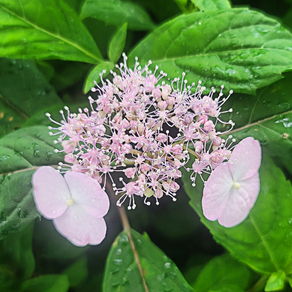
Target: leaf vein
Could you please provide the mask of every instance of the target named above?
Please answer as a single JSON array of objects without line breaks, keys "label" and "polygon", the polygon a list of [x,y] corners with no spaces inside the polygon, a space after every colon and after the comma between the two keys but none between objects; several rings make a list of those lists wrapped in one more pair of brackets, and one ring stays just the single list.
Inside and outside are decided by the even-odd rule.
[{"label": "leaf vein", "polygon": [[24,17],[23,18],[8,9],[2,7],[0,8],[6,12],[6,13],[10,14],[15,17],[26,23],[37,30],[41,31],[43,33],[48,35],[52,37],[60,40],[63,42],[68,44],[73,47],[77,49],[81,52],[93,59],[99,62],[102,60],[95,55],[89,52],[84,48],[70,40],[60,35],[55,34],[33,23]]}]

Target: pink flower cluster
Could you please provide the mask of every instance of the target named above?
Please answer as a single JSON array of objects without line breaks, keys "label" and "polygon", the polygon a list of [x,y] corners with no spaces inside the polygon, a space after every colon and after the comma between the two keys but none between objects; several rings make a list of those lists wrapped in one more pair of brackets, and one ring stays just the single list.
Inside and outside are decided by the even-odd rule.
[{"label": "pink flower cluster", "polygon": [[[105,184],[106,179],[110,179],[115,193],[120,196],[116,205],[120,205],[129,197],[129,209],[136,207],[135,196],[144,197],[145,204],[150,205],[148,197],[154,197],[157,205],[163,195],[169,196],[175,201],[175,196],[180,187],[176,181],[181,175],[180,168],[184,167],[191,172],[191,177],[194,185],[197,176],[205,172],[210,173],[224,161],[229,159],[231,152],[227,146],[227,141],[222,140],[218,135],[223,133],[216,131],[216,125],[225,124],[227,133],[234,125],[232,121],[223,122],[220,118],[222,104],[228,99],[232,92],[227,97],[223,98],[222,88],[217,98],[213,98],[214,89],[208,94],[204,94],[205,88],[199,84],[196,88],[192,85],[187,85],[184,73],[181,80],[177,78],[168,85],[160,79],[167,77],[164,72],[158,72],[158,66],[153,72],[149,69],[151,62],[141,69],[136,58],[134,70],[127,68],[127,58],[124,54],[124,62],[116,66],[119,73],[111,72],[113,76],[112,81],[101,79],[102,86],[97,85],[91,90],[97,94],[97,99],[89,98],[90,109],[79,109],[79,113],[70,113],[69,109],[65,107],[67,114],[61,111],[62,117],[61,124],[55,121],[47,114],[50,120],[57,124],[56,128],[50,127],[52,135],[60,135],[56,143],[61,143],[66,154],[65,159],[66,164],[60,163],[60,170],[70,169],[71,171],[84,173],[101,183]],[[190,155],[194,156],[192,168],[186,168],[186,164],[190,159]]]}]

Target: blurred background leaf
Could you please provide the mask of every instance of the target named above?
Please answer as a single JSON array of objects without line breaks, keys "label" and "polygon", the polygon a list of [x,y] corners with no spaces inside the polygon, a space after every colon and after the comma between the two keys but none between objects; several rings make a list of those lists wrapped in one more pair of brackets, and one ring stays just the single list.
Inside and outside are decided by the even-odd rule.
[{"label": "blurred background leaf", "polygon": [[193,4],[197,7],[202,11],[210,11],[217,10],[230,9],[231,7],[229,0],[191,0]]},{"label": "blurred background leaf", "polygon": [[247,266],[239,262],[227,254],[225,254],[214,258],[206,264],[206,265],[202,270],[193,285],[194,290],[197,291],[204,292],[221,291],[221,289],[232,286],[235,290],[236,289],[243,291],[249,287],[251,278],[251,271],[247,267]]},{"label": "blurred background leaf", "polygon": [[19,291],[21,282],[31,277],[34,271],[35,267],[35,261],[32,249],[32,243],[33,225],[32,223],[20,232],[16,234],[12,234],[6,237],[6,239],[1,241],[0,244],[1,253],[0,254],[0,279],[1,291]]},{"label": "blurred background leaf", "polygon": [[68,279],[66,275],[43,275],[38,277],[25,281],[22,286],[21,292],[40,292],[38,291],[47,292],[64,292],[68,291],[69,287],[69,283]]},{"label": "blurred background leaf", "polygon": [[135,3],[129,2],[124,2],[120,0],[109,0],[105,1],[101,0],[86,0],[84,4],[80,15],[81,19],[92,17],[111,25],[121,26],[127,21],[129,29],[134,30],[150,30],[156,28],[146,11],[139,5]]},{"label": "blurred background leaf", "polygon": [[40,71],[34,60],[14,60],[2,58],[0,61],[0,78],[1,82],[0,91],[0,136],[4,135],[21,127],[25,121],[29,119],[32,115],[49,106],[55,104],[62,104],[61,100],[56,93],[55,89],[52,87]]}]

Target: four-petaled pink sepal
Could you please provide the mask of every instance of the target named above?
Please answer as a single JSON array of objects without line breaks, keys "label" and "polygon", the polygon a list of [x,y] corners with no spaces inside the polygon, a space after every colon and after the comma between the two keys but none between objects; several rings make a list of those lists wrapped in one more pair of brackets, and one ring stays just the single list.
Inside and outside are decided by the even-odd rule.
[{"label": "four-petaled pink sepal", "polygon": [[237,225],[243,221],[248,215],[256,200],[259,193],[260,187],[259,175],[258,171],[261,163],[261,148],[259,142],[250,137],[249,137],[242,140],[234,149],[228,162],[220,164],[212,173],[206,183],[204,188],[202,201],[203,213],[207,219],[213,221],[218,220],[219,224],[226,227],[232,227]]},{"label": "four-petaled pink sepal", "polygon": [[46,166],[42,166],[34,173],[32,183],[33,181],[34,190],[33,194],[37,209],[46,219],[52,219],[57,231],[74,244],[78,246],[84,246],[88,244],[93,245],[97,245],[105,238],[106,232],[106,224],[103,218],[109,210],[109,200],[107,195],[102,189],[99,183],[92,178],[84,174],[76,172],[67,172],[64,177],[52,167]]}]

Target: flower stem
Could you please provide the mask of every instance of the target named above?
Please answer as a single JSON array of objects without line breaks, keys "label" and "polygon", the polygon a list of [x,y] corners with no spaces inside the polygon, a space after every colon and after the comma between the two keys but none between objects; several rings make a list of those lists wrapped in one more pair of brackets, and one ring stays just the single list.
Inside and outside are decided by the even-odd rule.
[{"label": "flower stem", "polygon": [[[119,212],[120,217],[123,225],[124,231],[127,233],[133,253],[136,264],[137,264],[142,281],[145,292],[149,292],[148,286],[147,286],[143,269],[142,268],[138,253],[136,248],[135,245],[131,232],[130,224],[124,207],[122,205],[121,207],[117,207]],[[107,181],[106,187],[109,194],[112,198],[116,198],[116,197],[112,188],[112,185]]]}]

